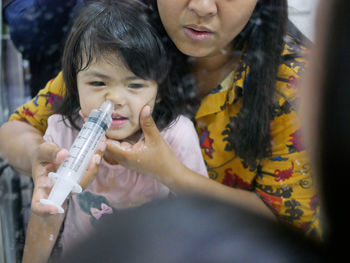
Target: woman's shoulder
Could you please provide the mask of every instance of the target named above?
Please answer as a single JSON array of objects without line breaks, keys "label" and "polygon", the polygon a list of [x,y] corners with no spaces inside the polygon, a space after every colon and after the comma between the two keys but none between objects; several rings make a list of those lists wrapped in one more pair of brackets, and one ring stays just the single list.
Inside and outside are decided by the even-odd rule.
[{"label": "woman's shoulder", "polygon": [[283,48],[281,66],[279,71],[279,75],[282,74],[282,75],[286,72],[292,72],[297,75],[299,76],[303,75],[308,58],[309,54],[309,49],[303,44],[296,40],[292,37],[290,36],[286,36],[285,39],[284,50]]},{"label": "woman's shoulder", "polygon": [[281,107],[285,101],[294,102],[299,98],[299,92],[300,82],[303,76],[308,62],[308,58],[309,50],[303,45],[297,42],[290,37],[286,37],[284,49],[282,55],[282,61],[278,71],[276,85],[276,97]]}]

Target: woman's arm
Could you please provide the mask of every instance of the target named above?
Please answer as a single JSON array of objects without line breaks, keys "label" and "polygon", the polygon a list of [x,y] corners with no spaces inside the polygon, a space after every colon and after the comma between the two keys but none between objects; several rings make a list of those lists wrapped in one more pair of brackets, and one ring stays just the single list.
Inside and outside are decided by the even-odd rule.
[{"label": "woman's arm", "polygon": [[[30,176],[32,169],[32,160],[35,156],[39,146],[43,141],[42,137],[47,127],[47,120],[50,115],[52,115],[52,108],[54,104],[61,100],[65,91],[65,87],[62,75],[60,72],[56,78],[49,81],[45,87],[32,100],[17,108],[15,112],[10,116],[10,120],[0,128],[0,152],[2,156],[7,162],[21,173]],[[42,161],[54,161],[59,150],[57,147],[42,154],[44,158]]]},{"label": "woman's arm", "polygon": [[160,134],[151,116],[149,106],[145,106],[140,115],[140,121],[145,139],[132,146],[126,143],[122,143],[112,140],[107,140],[107,150],[105,154],[106,159],[117,162],[125,166],[138,172],[149,174],[167,186],[175,193],[193,193],[205,195],[246,208],[247,209],[270,217],[274,217],[271,211],[255,193],[228,187],[192,171],[180,162],[173,151]]},{"label": "woman's arm", "polygon": [[26,123],[21,121],[10,121],[3,124],[0,129],[0,151],[2,158],[8,162],[12,166],[23,175],[31,176],[32,164],[32,159],[35,154],[37,148],[43,141],[43,136],[41,132],[37,129]]}]

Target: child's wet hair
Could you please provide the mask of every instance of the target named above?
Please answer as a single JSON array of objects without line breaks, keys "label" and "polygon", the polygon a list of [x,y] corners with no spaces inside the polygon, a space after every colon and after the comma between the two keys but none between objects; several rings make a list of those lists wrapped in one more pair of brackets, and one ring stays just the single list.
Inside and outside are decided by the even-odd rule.
[{"label": "child's wet hair", "polygon": [[63,77],[66,84],[66,94],[62,103],[56,111],[68,119],[74,128],[78,128],[75,123],[79,106],[79,98],[77,86],[77,74],[93,63],[101,59],[112,63],[116,59],[121,59],[127,68],[137,76],[143,79],[156,81],[158,85],[158,95],[160,102],[156,104],[153,113],[155,121],[160,129],[166,127],[178,114],[176,103],[181,97],[173,94],[177,92],[172,85],[176,83],[169,78],[170,65],[170,51],[165,49],[162,39],[155,27],[151,10],[145,5],[136,0],[103,0],[101,1],[89,1],[76,20],[67,39],[62,60],[63,70]]},{"label": "child's wet hair", "polygon": [[159,36],[151,24],[148,13],[148,9],[137,1],[98,1],[91,2],[78,19],[73,27],[71,35],[66,44],[66,52],[64,59],[68,56],[67,64],[71,64],[72,69],[75,74],[89,66],[90,63],[101,58],[108,60],[109,56],[113,54],[122,58],[126,66],[137,76],[144,79],[151,79],[161,83],[167,74],[168,64],[167,54],[164,49]]}]

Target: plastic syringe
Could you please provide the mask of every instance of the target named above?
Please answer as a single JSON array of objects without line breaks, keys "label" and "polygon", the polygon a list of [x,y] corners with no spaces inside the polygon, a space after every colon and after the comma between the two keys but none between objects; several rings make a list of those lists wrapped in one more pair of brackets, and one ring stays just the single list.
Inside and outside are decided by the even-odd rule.
[{"label": "plastic syringe", "polygon": [[112,118],[111,116],[114,109],[114,104],[110,101],[107,100],[102,104],[100,108],[92,111],[87,119],[70,149],[69,154],[65,161],[61,164],[56,173],[51,171],[48,176],[55,181],[54,185],[49,195],[48,199],[40,199],[40,203],[51,205],[57,207],[60,214],[64,212],[62,205],[70,193],[70,192],[79,193],[83,190],[79,184],[81,178],[85,172],[93,155],[96,151],[99,143],[112,123]]}]

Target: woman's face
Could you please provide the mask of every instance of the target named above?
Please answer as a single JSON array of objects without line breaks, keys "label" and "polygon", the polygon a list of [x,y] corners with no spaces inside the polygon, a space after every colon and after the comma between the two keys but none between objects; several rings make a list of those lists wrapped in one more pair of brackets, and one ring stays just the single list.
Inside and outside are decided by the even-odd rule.
[{"label": "woman's face", "polygon": [[212,56],[230,51],[231,47],[231,43],[236,36],[241,32],[249,20],[258,0],[157,0],[158,9],[163,24],[168,34],[180,51],[188,56],[199,57],[207,57]]}]

